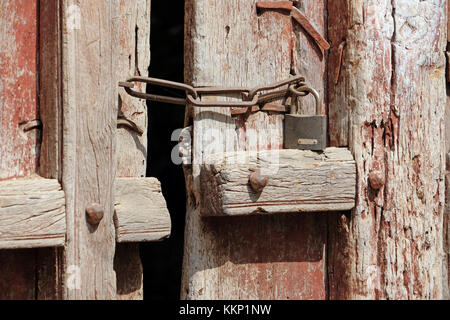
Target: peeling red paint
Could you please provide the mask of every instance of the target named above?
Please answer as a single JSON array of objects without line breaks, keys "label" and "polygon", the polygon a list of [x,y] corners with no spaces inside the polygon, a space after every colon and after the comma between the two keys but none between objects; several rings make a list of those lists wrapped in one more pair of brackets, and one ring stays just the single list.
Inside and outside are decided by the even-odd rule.
[{"label": "peeling red paint", "polygon": [[[34,129],[25,133],[20,125],[39,118],[37,91],[38,9],[37,0],[1,0],[0,5],[0,26],[2,35],[0,45],[0,180],[31,175],[37,171],[39,154],[39,131]],[[34,250],[11,250],[0,252],[0,299],[23,299],[32,300],[37,297],[37,266],[36,261],[38,252]]]},{"label": "peeling red paint", "polygon": [[39,133],[35,130],[25,134],[20,131],[19,124],[38,119],[37,92],[37,53],[38,43],[37,0],[20,0],[18,1],[2,1],[0,13],[2,31],[4,40],[0,45],[0,154],[0,180],[15,177],[22,177],[36,172],[38,165]]}]

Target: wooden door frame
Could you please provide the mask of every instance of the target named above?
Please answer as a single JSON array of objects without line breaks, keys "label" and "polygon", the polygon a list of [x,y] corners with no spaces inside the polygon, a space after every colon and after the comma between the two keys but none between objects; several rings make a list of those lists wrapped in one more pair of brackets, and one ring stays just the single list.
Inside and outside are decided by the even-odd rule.
[{"label": "wooden door frame", "polygon": [[[41,176],[61,180],[66,196],[67,239],[65,249],[53,250],[44,260],[44,269],[50,271],[43,278],[49,289],[40,294],[43,298],[70,299],[112,299],[135,300],[143,299],[143,270],[139,254],[139,241],[158,241],[170,235],[171,223],[159,181],[153,178],[145,178],[147,158],[147,103],[131,97],[122,89],[118,91],[118,81],[146,72],[150,63],[150,0],[142,0],[131,2],[125,0],[80,2],[69,0],[41,0],[41,63],[40,76],[43,131]],[[96,203],[103,207],[104,215],[98,227],[87,222],[88,206]],[[140,130],[132,130],[122,123],[131,123]],[[84,159],[82,153],[94,150]],[[101,125],[96,124],[96,118],[100,119]],[[146,86],[141,84],[141,90],[145,91]],[[91,80],[90,86],[84,84]]]},{"label": "wooden door frame", "polygon": [[[41,176],[60,179],[66,195],[66,209],[67,235],[63,261],[56,259],[51,262],[57,272],[53,276],[56,288],[63,283],[63,293],[54,298],[75,299],[114,299],[116,294],[116,279],[113,267],[115,243],[113,217],[114,203],[114,187],[116,167],[115,152],[115,137],[117,125],[117,78],[114,67],[116,63],[117,37],[116,1],[101,0],[80,3],[72,0],[40,0],[41,38],[41,113],[43,125],[42,158]],[[97,202],[103,207],[104,217],[99,226],[91,226],[86,221],[86,207]]]}]

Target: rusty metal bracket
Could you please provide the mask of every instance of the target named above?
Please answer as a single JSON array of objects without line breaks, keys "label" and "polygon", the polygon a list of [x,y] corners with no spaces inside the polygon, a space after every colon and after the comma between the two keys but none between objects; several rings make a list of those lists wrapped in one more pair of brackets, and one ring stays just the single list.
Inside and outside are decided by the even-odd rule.
[{"label": "rusty metal bracket", "polygon": [[37,119],[36,119],[22,123],[19,125],[21,130],[24,132],[28,132],[35,129],[42,129],[42,124],[41,120]]},{"label": "rusty metal bracket", "polygon": [[119,117],[117,121],[117,127],[125,127],[135,132],[140,136],[141,136],[144,134],[144,130],[139,127],[136,123],[130,120],[123,117]]},{"label": "rusty metal bracket", "polygon": [[346,41],[342,41],[338,47],[338,62],[335,73],[334,80],[334,84],[336,85],[338,84],[341,72],[343,59],[344,49],[346,45]]},{"label": "rusty metal bracket", "polygon": [[330,49],[330,45],[327,40],[323,37],[311,23],[304,13],[294,6],[292,1],[274,1],[272,2],[257,2],[256,5],[257,9],[264,10],[284,10],[288,11],[293,19],[302,26],[302,27],[311,37],[315,42],[321,51],[324,56],[324,52]]}]

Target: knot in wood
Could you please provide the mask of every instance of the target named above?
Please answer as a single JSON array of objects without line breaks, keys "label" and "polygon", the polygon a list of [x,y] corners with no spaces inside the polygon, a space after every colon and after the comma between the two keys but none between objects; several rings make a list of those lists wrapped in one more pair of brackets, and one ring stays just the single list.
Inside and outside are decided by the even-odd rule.
[{"label": "knot in wood", "polygon": [[369,175],[369,181],[370,185],[374,190],[378,190],[382,188],[385,184],[385,177],[382,173],[381,171],[375,170],[373,171],[371,171]]},{"label": "knot in wood", "polygon": [[86,207],[86,217],[89,224],[93,226],[97,226],[100,223],[104,216],[104,211],[103,206],[97,203],[93,203],[95,204],[91,204]]},{"label": "knot in wood", "polygon": [[250,174],[249,179],[250,185],[252,189],[255,193],[261,193],[263,190],[267,185],[269,180],[268,177],[263,176],[259,173],[261,172],[252,172],[254,173]]}]

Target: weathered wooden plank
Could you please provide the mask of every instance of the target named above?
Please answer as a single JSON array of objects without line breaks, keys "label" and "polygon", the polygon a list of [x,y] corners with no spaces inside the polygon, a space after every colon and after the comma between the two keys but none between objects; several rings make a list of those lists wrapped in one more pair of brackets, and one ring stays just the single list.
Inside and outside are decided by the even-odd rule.
[{"label": "weathered wooden plank", "polygon": [[[119,32],[119,57],[117,69],[117,77],[123,81],[129,77],[136,76],[147,75],[150,62],[150,0],[143,0],[133,1],[119,0],[119,15],[120,19]],[[133,121],[138,127],[145,131],[140,134],[130,130],[126,127],[119,127],[117,131],[117,171],[118,177],[140,177],[145,176],[147,160],[147,127],[148,125],[146,101],[129,96],[124,89],[120,89],[119,94],[119,118],[122,118]],[[146,84],[136,84],[138,90],[146,91]]]},{"label": "weathered wooden plank", "polygon": [[[329,218],[329,261],[330,299],[441,299],[443,295],[443,229],[445,144],[444,119],[446,100],[445,85],[446,1],[407,1],[403,0],[385,1],[343,1],[328,1],[329,33],[334,52],[345,38],[346,43],[340,80],[337,84],[329,82],[330,102],[330,133],[332,146],[349,145],[355,157],[358,173],[356,208],[350,213]],[[334,73],[337,59],[332,59],[329,70]]]},{"label": "weathered wooden plank", "polygon": [[[251,115],[232,118],[228,109],[214,108],[194,111],[193,125],[192,166],[185,166],[188,200],[183,267],[182,298],[189,299],[322,299],[326,296],[324,247],[326,242],[326,223],[309,214],[237,217],[229,218],[205,218],[201,216],[199,204],[201,198],[199,173],[205,159],[212,153],[280,149],[283,145],[283,115],[258,112]],[[186,29],[185,59],[186,79],[196,85],[255,86],[289,78],[293,64],[292,51],[294,46],[293,25],[289,13],[263,10],[257,15],[256,1],[241,0],[221,1],[212,6],[207,0],[187,1],[185,25]],[[311,244],[302,248],[301,243]],[[188,120],[186,126],[192,125]]]},{"label": "weathered wooden plank", "polygon": [[116,195],[115,216],[116,236],[117,242],[134,242],[157,241],[162,240],[170,235],[171,225],[170,216],[161,190],[161,186],[158,180],[154,178],[119,178],[116,182]]},{"label": "weathered wooden plank", "polygon": [[[307,212],[317,212],[350,210],[355,206],[356,184],[356,169],[354,160],[350,152],[346,149],[328,148],[321,154],[310,151],[292,150],[284,150],[262,151],[252,154],[241,152],[225,154],[223,161],[216,161],[212,158],[210,164],[203,167],[200,176],[200,184],[203,196],[201,202],[201,210],[204,215],[238,215]],[[260,193],[254,191],[249,185],[249,177],[253,172],[258,172],[269,180],[266,186]]]},{"label": "weathered wooden plank", "polygon": [[[25,176],[35,173],[38,165],[39,135],[37,128],[23,133],[21,125],[37,119],[38,110],[37,101],[37,49],[38,11],[37,0],[22,1],[6,0],[0,2],[0,75],[0,137],[0,180]],[[35,260],[36,250],[1,250],[0,255],[0,299],[34,299],[36,295],[36,265]]]},{"label": "weathered wooden plank", "polygon": [[0,26],[1,30],[0,37],[0,72],[1,76],[0,83],[0,143],[1,147],[0,160],[0,180],[17,177],[22,177],[36,173],[38,165],[39,147],[39,132],[38,127],[25,133],[22,129],[22,125],[38,118],[37,91],[37,58],[38,40],[37,4],[36,0],[18,2],[9,0],[0,2]]},{"label": "weathered wooden plank", "polygon": [[[68,0],[63,2],[61,10],[63,30],[62,35],[62,78],[63,124],[63,167],[62,182],[66,196],[67,238],[65,257],[66,274],[64,299],[114,299],[116,295],[116,278],[113,268],[115,245],[115,232],[113,220],[114,202],[114,187],[116,172],[116,148],[118,80],[116,72],[118,52],[118,5],[117,1],[97,0],[80,1]],[[98,226],[91,226],[86,219],[86,207],[97,202],[103,209],[104,217]]]},{"label": "weathered wooden plank", "polygon": [[61,93],[61,45],[60,4],[60,0],[40,0],[39,27],[39,45],[40,49],[39,56],[40,60],[39,67],[39,93],[40,117],[42,124],[42,143],[39,166],[39,172],[44,178],[61,180],[62,136],[62,116]]},{"label": "weathered wooden plank", "polygon": [[[42,177],[61,181],[62,173],[62,115],[61,78],[61,34],[62,30],[60,10],[61,0],[40,0],[39,7],[39,108],[42,125],[42,143],[39,162],[39,172]],[[45,248],[38,250],[37,257],[37,298],[43,300],[62,299],[63,268],[63,248]]]},{"label": "weathered wooden plank", "polygon": [[[446,162],[445,189],[445,199],[444,222],[444,248],[445,256],[444,254],[443,273],[443,293],[444,299],[450,300],[450,275],[449,271],[450,263],[450,202],[450,153],[448,153],[450,141],[446,137],[446,149],[447,153]],[[447,129],[450,122],[449,109],[450,97],[447,92],[446,124]],[[448,137],[448,130],[446,130],[446,134]]]},{"label": "weathered wooden plank", "polygon": [[27,179],[11,180],[0,182],[0,249],[29,248],[63,246],[65,242],[66,225],[65,222],[65,201],[64,194],[58,181],[57,180],[43,179]]},{"label": "weathered wooden plank", "polygon": [[[305,76],[311,86],[317,90],[322,98],[322,104],[321,108],[322,114],[326,114],[326,104],[327,102],[325,86],[326,72],[326,57],[321,51],[311,36],[306,33],[300,25],[294,22],[294,35],[296,39],[293,50],[293,69],[299,74]],[[305,0],[297,3],[296,5],[304,14],[319,33],[325,36],[325,27],[326,23],[325,14],[325,0]],[[301,114],[315,114],[315,101],[310,97],[298,98],[299,110]]]},{"label": "weathered wooden plank", "polygon": [[[147,75],[150,59],[150,0],[142,0],[134,1],[120,0],[119,7],[120,24],[119,29],[119,56],[117,72],[118,79],[123,80],[131,76]],[[117,133],[117,177],[142,177],[146,175],[147,157],[147,131],[148,123],[146,102],[130,96],[121,88],[119,94],[119,119],[125,119],[130,120],[143,130],[143,134],[139,134],[124,127],[119,127]],[[143,299],[143,274],[141,261],[139,255],[139,245],[131,243],[125,245],[118,243],[116,249],[114,267],[117,278],[117,300]],[[146,84],[139,84],[139,90],[146,91]]]},{"label": "weathered wooden plank", "polygon": [[[444,248],[446,255],[443,272],[444,280],[444,290],[446,299],[450,301],[450,128],[450,93],[447,89],[447,106],[445,110],[445,132],[446,154],[447,154],[446,161],[445,192],[445,201],[446,201],[444,217]],[[446,54],[447,60],[447,81],[450,82],[450,69],[449,65],[450,57],[449,51],[450,33],[450,7],[447,2],[447,50]]]}]

